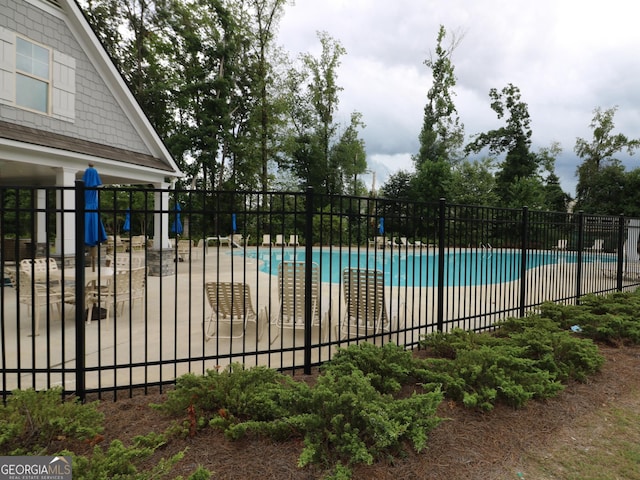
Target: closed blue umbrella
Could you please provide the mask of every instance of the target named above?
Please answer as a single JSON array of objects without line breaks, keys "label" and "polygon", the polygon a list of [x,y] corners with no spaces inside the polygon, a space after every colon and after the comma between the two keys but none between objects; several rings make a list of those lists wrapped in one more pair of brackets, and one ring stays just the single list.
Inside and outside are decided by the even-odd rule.
[{"label": "closed blue umbrella", "polygon": [[175,203],[175,217],[171,227],[171,232],[177,234],[175,235],[179,235],[182,234],[183,230],[183,226],[181,220],[181,207],[179,203]]},{"label": "closed blue umbrella", "polygon": [[232,233],[234,233],[235,234],[237,229],[236,214],[234,214],[236,213],[232,214]]},{"label": "closed blue umbrella", "polygon": [[384,235],[384,217],[380,217],[379,222],[379,231],[380,235]]},{"label": "closed blue umbrella", "polygon": [[131,210],[127,209],[125,214],[125,218],[124,223],[122,229],[123,232],[129,232],[130,230],[130,211]]},{"label": "closed blue umbrella", "polygon": [[95,269],[96,246],[107,240],[107,234],[98,213],[98,193],[96,187],[103,185],[97,171],[91,163],[83,175],[83,181],[86,188],[85,191],[85,245],[91,248],[92,268]]}]

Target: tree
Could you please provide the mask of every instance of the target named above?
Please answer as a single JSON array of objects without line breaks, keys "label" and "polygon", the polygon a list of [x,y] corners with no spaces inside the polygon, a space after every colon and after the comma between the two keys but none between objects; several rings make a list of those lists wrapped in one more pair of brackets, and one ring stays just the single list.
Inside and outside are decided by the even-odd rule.
[{"label": "tree", "polygon": [[[362,115],[358,112],[353,112],[351,116],[351,121],[336,143],[332,146],[330,156],[330,169],[340,173],[334,177],[339,181],[331,189],[338,193],[357,195],[364,193],[366,190],[363,183],[357,181],[357,175],[364,173],[367,167],[366,157],[366,153],[363,140],[358,137],[358,130],[364,126],[361,119]],[[350,193],[347,185],[352,184]]]},{"label": "tree", "polygon": [[578,189],[579,200],[575,208],[591,213],[618,215],[625,211],[628,200],[625,190],[626,180],[625,168],[619,161],[615,160],[602,167],[595,172],[588,179],[581,182]]},{"label": "tree", "polygon": [[268,169],[269,161],[275,159],[275,152],[277,132],[281,116],[285,112],[273,90],[275,73],[269,57],[278,23],[282,15],[286,0],[249,0],[249,4],[252,15],[248,15],[247,21],[251,26],[251,41],[248,46],[251,53],[245,57],[255,59],[252,66],[249,70],[252,74],[251,80],[248,84],[248,89],[255,102],[253,109],[249,114],[248,123],[254,127],[245,132],[244,139],[248,141],[250,149],[255,137],[259,139],[256,148],[260,162],[260,185],[263,192],[268,190],[270,177]]},{"label": "tree", "polygon": [[174,125],[172,113],[170,93],[174,84],[172,70],[170,62],[165,62],[166,54],[170,49],[171,41],[162,37],[162,25],[166,7],[164,1],[148,0],[85,0],[85,10],[88,20],[148,118],[161,137],[166,138]]},{"label": "tree", "polygon": [[328,159],[329,145],[334,129],[333,117],[339,103],[338,92],[343,89],[337,85],[337,70],[340,65],[340,59],[346,52],[340,43],[331,37],[325,32],[318,32],[318,37],[321,43],[322,49],[321,57],[317,59],[310,54],[303,55],[303,60],[310,73],[312,83],[308,85],[311,103],[319,121],[321,137],[324,150],[325,158]]},{"label": "tree", "polygon": [[633,140],[621,133],[613,135],[612,132],[615,127],[613,119],[618,108],[619,107],[615,106],[604,111],[599,107],[595,108],[593,117],[590,126],[593,130],[593,140],[589,144],[585,139],[577,138],[574,150],[579,157],[597,169],[606,162],[610,162],[614,160],[614,155],[624,150],[631,156],[640,145],[640,140]]},{"label": "tree", "polygon": [[399,170],[388,177],[387,181],[385,183],[380,189],[381,197],[403,201],[413,200],[415,198],[412,194],[412,184],[414,176],[409,172],[405,170]]},{"label": "tree", "polygon": [[640,217],[640,169],[636,168],[628,172],[625,178],[624,197],[623,209],[618,212],[624,215]]},{"label": "tree", "polygon": [[[488,132],[475,135],[475,139],[464,148],[467,153],[477,153],[484,149],[488,148],[490,154],[497,156],[502,154],[506,154],[496,175],[496,185],[502,204],[511,206],[518,205],[525,205],[535,198],[536,205],[542,202],[540,195],[532,193],[531,189],[536,185],[538,189],[542,189],[543,183],[539,177],[539,169],[545,157],[531,152],[531,136],[530,119],[527,104],[522,101],[520,91],[516,86],[510,84],[499,92],[494,88],[490,90],[491,107],[500,119],[506,117],[506,125]],[[529,179],[537,179],[532,183]]]},{"label": "tree", "polygon": [[499,196],[496,190],[496,182],[492,171],[493,167],[493,162],[487,158],[475,161],[465,160],[456,165],[453,170],[447,199],[452,202],[461,204],[470,205],[495,206],[499,205]]},{"label": "tree", "polygon": [[427,94],[427,103],[424,109],[424,116],[422,129],[419,137],[420,143],[420,151],[414,158],[417,169],[426,161],[443,161],[453,163],[459,156],[459,150],[462,146],[464,138],[464,127],[459,120],[453,99],[453,89],[456,84],[456,80],[452,58],[453,53],[461,39],[452,36],[451,42],[447,48],[443,47],[443,42],[446,36],[445,26],[440,26],[437,41],[435,55],[424,61],[425,65],[431,70],[433,79],[432,85]]},{"label": "tree", "polygon": [[[576,139],[574,151],[583,161],[577,169],[578,183],[576,188],[577,198],[577,208],[599,213],[609,213],[616,214],[625,210],[625,203],[617,194],[624,183],[624,168],[614,156],[625,149],[631,156],[640,145],[640,140],[630,139],[623,134],[612,134],[614,127],[614,117],[618,107],[613,107],[603,111],[598,106],[595,111],[590,126],[593,130],[593,138],[591,142],[581,138]],[[612,198],[603,198],[604,191],[615,196],[620,203],[612,203]]]},{"label": "tree", "polygon": [[[288,111],[290,122],[284,148],[285,155],[279,161],[282,167],[291,169],[301,180],[302,186],[313,186],[318,193],[340,194],[342,188],[341,179],[342,172],[339,166],[331,163],[330,153],[338,126],[334,119],[338,104],[338,93],[341,89],[337,84],[337,69],[340,64],[340,57],[346,53],[341,44],[333,39],[325,32],[318,32],[322,50],[320,57],[316,58],[310,54],[301,55],[300,64],[291,66],[286,77]],[[352,131],[360,124],[360,117],[356,114],[356,125],[352,124]]]},{"label": "tree", "polygon": [[500,120],[508,114],[505,126],[488,132],[475,135],[474,140],[466,146],[466,151],[477,153],[487,147],[492,155],[506,153],[506,157],[497,176],[497,180],[500,187],[506,187],[516,179],[533,175],[537,169],[537,159],[530,153],[531,139],[532,134],[527,104],[522,101],[520,92],[517,86],[510,84],[499,93],[494,87],[490,91],[491,107]]},{"label": "tree", "polygon": [[562,151],[559,142],[553,142],[550,147],[540,149],[537,154],[539,161],[539,169],[538,176],[541,178],[542,184],[544,205],[543,208],[550,211],[565,212],[567,211],[572,199],[570,195],[563,191],[561,187],[559,178],[555,173],[555,160]]},{"label": "tree", "polygon": [[447,49],[443,45],[446,34],[445,27],[440,25],[435,54],[423,63],[431,70],[433,79],[432,85],[427,94],[427,103],[424,109],[423,125],[419,136],[420,146],[418,154],[413,157],[416,168],[416,174],[412,183],[416,198],[425,202],[434,201],[446,196],[451,176],[451,166],[459,159],[459,151],[463,143],[464,135],[464,128],[459,120],[453,99],[453,89],[456,84],[452,55],[460,40],[453,36]]}]

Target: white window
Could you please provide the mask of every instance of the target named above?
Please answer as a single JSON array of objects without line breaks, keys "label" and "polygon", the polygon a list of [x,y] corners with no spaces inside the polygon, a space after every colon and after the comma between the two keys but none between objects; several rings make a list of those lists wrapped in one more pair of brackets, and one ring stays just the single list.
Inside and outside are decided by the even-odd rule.
[{"label": "white window", "polygon": [[50,72],[50,50],[40,46],[17,36],[16,41],[16,105],[46,113],[49,111]]},{"label": "white window", "polygon": [[75,59],[60,52],[35,43],[23,37],[19,37],[12,31],[0,27],[0,102],[40,112],[68,122],[75,122],[75,100],[76,96],[75,79]]}]

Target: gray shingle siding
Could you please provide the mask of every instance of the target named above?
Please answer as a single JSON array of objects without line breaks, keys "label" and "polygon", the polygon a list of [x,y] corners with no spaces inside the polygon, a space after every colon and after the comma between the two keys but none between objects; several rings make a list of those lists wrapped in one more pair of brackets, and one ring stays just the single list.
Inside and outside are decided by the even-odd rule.
[{"label": "gray shingle siding", "polygon": [[[76,87],[75,102],[75,120],[71,122],[40,114],[0,103],[0,118],[28,127],[36,128],[58,134],[145,154],[152,154],[137,133],[124,111],[120,107],[104,82],[62,19],[22,0],[0,0],[0,26],[73,57],[76,61],[75,76]],[[48,6],[49,10],[57,7]]]}]

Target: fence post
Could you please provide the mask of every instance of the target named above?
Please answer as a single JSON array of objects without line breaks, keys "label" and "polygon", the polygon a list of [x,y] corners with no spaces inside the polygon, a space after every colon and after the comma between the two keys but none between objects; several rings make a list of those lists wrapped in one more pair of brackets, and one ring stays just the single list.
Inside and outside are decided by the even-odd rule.
[{"label": "fence post", "polygon": [[626,242],[622,238],[626,238],[624,230],[626,222],[625,221],[625,216],[621,215],[617,218],[619,218],[618,230],[617,253],[617,267],[616,286],[618,291],[622,291],[622,286],[624,263],[625,249],[624,247]]},{"label": "fence post", "polygon": [[307,187],[306,194],[305,253],[305,317],[304,340],[304,371],[305,375],[311,375],[312,338],[312,325],[313,321],[312,302],[312,276],[313,231],[313,199],[313,187]]},{"label": "fence post", "polygon": [[520,272],[521,276],[520,289],[520,317],[524,317],[525,313],[526,296],[527,286],[527,250],[529,238],[528,231],[529,233],[529,214],[528,207],[524,206],[522,209],[521,242],[521,257]]},{"label": "fence post", "polygon": [[438,226],[439,230],[438,247],[438,285],[437,324],[437,330],[441,333],[444,329],[444,295],[445,287],[444,283],[445,271],[445,227],[446,201],[444,198],[440,198],[439,203],[439,213]]},{"label": "fence post", "polygon": [[583,259],[584,239],[584,211],[578,211],[578,231],[577,254],[576,282],[576,304],[580,304],[582,277],[582,263]]},{"label": "fence post", "polygon": [[76,396],[84,403],[86,399],[85,366],[85,262],[84,254],[85,228],[85,186],[83,181],[75,181],[75,206],[76,218],[75,247],[75,298],[76,304],[75,317],[76,333],[75,337],[76,341],[75,349],[76,355]]}]

